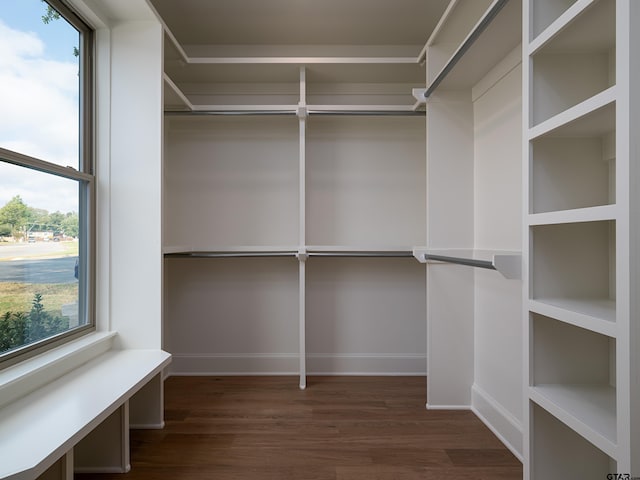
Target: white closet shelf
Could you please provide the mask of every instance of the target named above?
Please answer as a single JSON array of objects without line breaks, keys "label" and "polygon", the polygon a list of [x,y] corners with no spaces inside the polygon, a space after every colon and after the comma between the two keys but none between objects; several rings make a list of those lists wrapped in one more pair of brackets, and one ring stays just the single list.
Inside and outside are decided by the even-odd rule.
[{"label": "white closet shelf", "polygon": [[344,246],[333,246],[310,245],[305,248],[306,253],[310,256],[320,256],[337,257],[341,256],[350,257],[413,257],[413,248],[405,246],[368,246],[364,247]]},{"label": "white closet shelf", "polygon": [[608,385],[575,384],[577,385],[547,384],[537,385],[529,388],[530,399],[560,420],[612,458],[617,458],[616,397],[616,389]]},{"label": "white closet shelf", "polygon": [[495,270],[502,274],[506,279],[521,279],[521,272],[522,254],[518,251],[482,250],[470,249],[434,249],[414,248],[413,253],[414,257],[422,263],[426,263],[441,262],[482,268]]},{"label": "white closet shelf", "polygon": [[605,205],[599,206],[568,210],[529,214],[529,225],[533,226],[559,224],[615,220],[617,217],[617,209],[616,205]]},{"label": "white closet shelf", "polygon": [[323,65],[330,64],[334,65],[345,64],[350,65],[357,64],[380,65],[390,65],[405,64],[414,65],[418,63],[416,57],[294,57],[283,56],[279,57],[187,57],[187,64],[198,64],[225,65],[236,64],[259,65]]},{"label": "white closet shelf", "polygon": [[165,114],[174,115],[199,115],[203,116],[230,115],[283,115],[302,116],[325,115],[382,116],[425,116],[425,110],[416,110],[413,105],[308,105],[301,111],[298,105],[191,105],[189,110],[183,108],[177,109],[172,108],[165,110]]},{"label": "white closet shelf", "polygon": [[615,46],[615,2],[610,2],[603,0],[578,0],[549,26],[538,35],[529,45],[529,54],[533,55],[541,51],[567,52],[605,50]]},{"label": "white closet shelf", "polygon": [[550,135],[556,137],[588,137],[603,136],[611,132],[615,125],[615,115],[616,87],[612,86],[588,99],[554,116],[529,129],[529,139],[534,140],[544,135]]},{"label": "white closet shelf", "polygon": [[536,298],[529,301],[529,309],[533,312],[553,318],[583,328],[615,338],[617,329],[616,324],[616,301],[606,298]]},{"label": "white closet shelf", "polygon": [[322,83],[412,83],[424,85],[424,70],[414,59],[397,58],[393,59],[362,58],[358,59],[348,58],[315,59],[311,58],[301,58],[299,59],[275,59],[238,59],[234,62],[229,59],[222,59],[216,62],[185,63],[181,61],[167,62],[165,66],[166,73],[178,84],[191,84],[206,83],[215,84],[278,83],[282,84],[297,83],[299,79],[299,67],[306,67],[308,71],[307,81],[311,84]]},{"label": "white closet shelf", "polygon": [[296,256],[299,250],[297,246],[248,246],[204,247],[168,246],[163,249],[164,256],[195,257],[211,257],[213,258],[218,257],[222,258],[227,257],[241,257]]},{"label": "white closet shelf", "polygon": [[492,68],[521,42],[521,2],[512,0],[494,0],[471,31],[458,47],[441,70],[428,85],[425,94],[427,98],[438,89],[458,90],[469,89],[487,74]]},{"label": "white closet shelf", "polygon": [[[451,0],[434,28],[425,45],[418,56],[418,62],[426,61],[427,57],[427,52],[432,53],[432,48],[437,47],[441,48],[450,55],[454,52],[456,48],[474,27],[478,21],[495,0],[477,0],[473,2],[462,2],[459,0]],[[447,56],[443,55],[442,61],[447,61]]]}]

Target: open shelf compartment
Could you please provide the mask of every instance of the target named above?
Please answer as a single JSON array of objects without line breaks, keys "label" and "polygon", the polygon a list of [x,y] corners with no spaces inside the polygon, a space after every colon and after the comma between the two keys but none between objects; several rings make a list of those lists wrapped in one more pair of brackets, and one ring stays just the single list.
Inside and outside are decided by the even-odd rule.
[{"label": "open shelf compartment", "polygon": [[593,317],[602,321],[614,321],[616,309],[615,304],[615,278],[616,274],[615,221],[597,221],[589,222],[549,225],[540,225],[531,227],[531,249],[530,286],[532,299],[542,304],[547,304],[573,312]]},{"label": "open shelf compartment", "polygon": [[531,117],[532,125],[536,125],[606,90],[616,84],[615,69],[616,46],[615,41],[616,30],[615,25],[615,0],[600,0],[537,49],[532,56],[532,82]]},{"label": "open shelf compartment", "polygon": [[589,478],[598,479],[606,479],[608,474],[617,471],[615,458],[598,448],[539,406],[531,404],[532,453],[531,460],[531,468],[537,478],[548,480],[583,479]]},{"label": "open shelf compartment", "polygon": [[617,439],[616,428],[616,377],[615,372],[616,342],[614,338],[531,312],[530,316],[533,348],[531,355],[533,374],[529,393],[532,400],[553,414],[608,454],[615,455]]},{"label": "open shelf compartment", "polygon": [[531,170],[530,178],[531,186],[531,214],[575,209],[615,204],[616,200],[616,150],[615,127],[615,103],[609,103],[598,109],[553,130],[531,141]]}]

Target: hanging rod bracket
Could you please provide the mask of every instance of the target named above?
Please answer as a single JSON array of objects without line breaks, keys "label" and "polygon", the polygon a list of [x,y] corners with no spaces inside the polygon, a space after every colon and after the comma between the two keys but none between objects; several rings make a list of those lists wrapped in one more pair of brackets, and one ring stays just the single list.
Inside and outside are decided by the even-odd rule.
[{"label": "hanging rod bracket", "polygon": [[414,248],[412,252],[414,258],[419,262],[424,264],[427,263],[426,252],[426,250],[422,248]]},{"label": "hanging rod bracket", "polygon": [[297,259],[300,261],[305,262],[307,259],[309,255],[305,248],[304,247],[300,247],[302,248],[299,248],[297,253],[296,254]]},{"label": "hanging rod bracket", "polygon": [[296,114],[300,120],[306,120],[309,116],[309,112],[306,105],[300,104],[299,104],[296,111]]}]

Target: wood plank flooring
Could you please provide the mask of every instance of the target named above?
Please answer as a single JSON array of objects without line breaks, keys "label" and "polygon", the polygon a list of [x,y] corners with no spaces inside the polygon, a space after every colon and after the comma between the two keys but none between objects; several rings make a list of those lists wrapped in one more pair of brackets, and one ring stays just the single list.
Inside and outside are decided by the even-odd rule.
[{"label": "wood plank flooring", "polygon": [[231,480],[411,480],[415,479],[496,480],[522,479],[522,465],[472,413],[467,411],[429,411],[425,409],[425,379],[420,377],[309,377],[307,390],[299,391],[296,377],[170,377],[165,384],[165,429],[152,431],[131,431],[131,472],[127,474],[102,475],[76,474],[77,480],[159,480],[202,479]]}]

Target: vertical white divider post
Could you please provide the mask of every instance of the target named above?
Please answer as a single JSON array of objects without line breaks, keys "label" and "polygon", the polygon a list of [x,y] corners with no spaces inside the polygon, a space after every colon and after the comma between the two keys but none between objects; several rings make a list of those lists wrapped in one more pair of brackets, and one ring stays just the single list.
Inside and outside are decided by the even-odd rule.
[{"label": "vertical white divider post", "polygon": [[308,257],[306,250],[306,141],[306,121],[308,117],[306,102],[306,70],[304,66],[301,66],[299,79],[300,89],[300,94],[297,112],[299,123],[299,248],[297,256],[299,263],[299,376],[300,374],[299,386],[302,391],[306,388],[306,261]]}]

